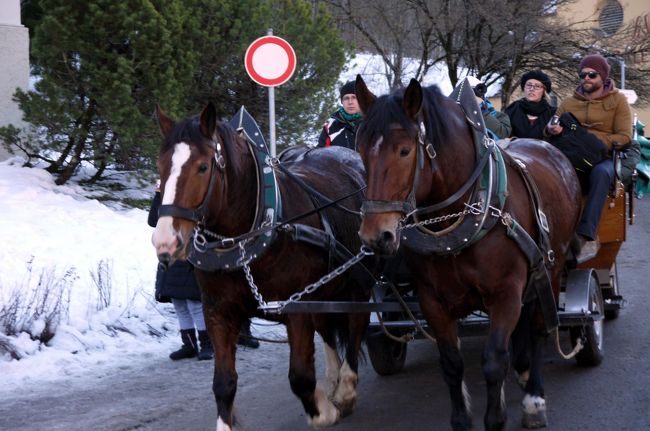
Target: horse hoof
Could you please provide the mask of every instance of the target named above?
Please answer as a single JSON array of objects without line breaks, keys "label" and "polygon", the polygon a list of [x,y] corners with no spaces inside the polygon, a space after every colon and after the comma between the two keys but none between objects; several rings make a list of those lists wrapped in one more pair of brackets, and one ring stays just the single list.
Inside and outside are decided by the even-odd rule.
[{"label": "horse hoof", "polygon": [[522,425],[524,428],[531,429],[546,427],[547,423],[545,400],[539,396],[533,396],[527,393],[522,402],[524,411],[523,412]]},{"label": "horse hoof", "polygon": [[524,413],[522,420],[522,426],[527,429],[531,429],[542,428],[547,426],[547,419],[545,410],[534,414]]},{"label": "horse hoof", "polygon": [[327,398],[323,390],[317,386],[314,393],[314,397],[319,414],[308,419],[309,425],[315,428],[327,427],[336,424],[341,416],[341,413],[337,407]]}]

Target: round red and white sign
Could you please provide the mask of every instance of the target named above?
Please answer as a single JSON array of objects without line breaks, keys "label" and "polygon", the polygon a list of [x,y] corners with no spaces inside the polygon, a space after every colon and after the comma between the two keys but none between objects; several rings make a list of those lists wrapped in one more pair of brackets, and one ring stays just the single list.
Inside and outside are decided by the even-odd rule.
[{"label": "round red and white sign", "polygon": [[245,67],[247,72],[253,81],[263,86],[272,87],[281,85],[289,80],[295,71],[296,65],[296,56],[294,51],[290,44],[285,40],[279,37],[270,35],[256,39],[248,48],[245,55]]}]

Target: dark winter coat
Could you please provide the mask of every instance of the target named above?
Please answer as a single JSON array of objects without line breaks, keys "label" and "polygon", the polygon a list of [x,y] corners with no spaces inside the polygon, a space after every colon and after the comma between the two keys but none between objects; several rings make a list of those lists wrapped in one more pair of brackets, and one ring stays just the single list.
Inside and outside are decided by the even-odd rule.
[{"label": "dark winter coat", "polygon": [[336,111],[330,118],[324,126],[321,132],[319,139],[318,147],[340,146],[355,150],[355,140],[357,125],[359,124],[353,124],[345,120],[339,111]]},{"label": "dark winter coat", "polygon": [[[201,300],[199,287],[195,277],[192,265],[186,261],[179,261],[177,260],[165,271],[158,268],[156,276],[155,293],[155,297],[158,302],[171,302],[171,299],[180,299]],[[153,227],[156,226],[158,218],[158,210],[161,204],[161,196],[159,192],[156,192],[148,216],[148,224]]]}]

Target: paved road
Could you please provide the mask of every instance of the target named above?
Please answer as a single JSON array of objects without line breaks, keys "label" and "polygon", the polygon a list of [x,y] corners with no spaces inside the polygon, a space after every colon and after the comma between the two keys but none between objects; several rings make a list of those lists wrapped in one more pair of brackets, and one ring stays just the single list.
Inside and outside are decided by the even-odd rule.
[{"label": "paved road", "polygon": [[[17,430],[136,430],[144,431],[209,430],[215,427],[216,414],[211,391],[211,364],[194,361],[171,362],[164,357],[151,356],[131,365],[108,369],[94,380],[74,380],[53,385],[25,388],[0,403],[0,430]],[[637,201],[637,224],[628,228],[628,239],[619,255],[619,273],[621,286],[628,303],[617,320],[605,324],[605,360],[598,368],[580,368],[572,361],[564,361],[554,351],[550,342],[547,349],[545,371],[549,424],[548,431],[650,430],[650,321],[647,310],[649,293],[648,246],[650,242],[650,199]],[[446,386],[443,382],[435,348],[424,340],[410,344],[405,370],[396,376],[378,377],[367,362],[360,372],[360,396],[355,413],[332,429],[339,431],[448,430],[449,404]],[[287,345],[266,343],[258,350],[241,349],[237,358],[240,378],[237,401],[240,431],[278,430],[296,431],[309,429],[299,402],[291,393],[287,378]],[[468,384],[473,400],[476,429],[482,429],[482,416],[485,404],[484,385],[480,369],[481,337],[465,337],[463,341]],[[521,392],[509,377],[506,388],[509,419],[507,430],[519,429]]]}]

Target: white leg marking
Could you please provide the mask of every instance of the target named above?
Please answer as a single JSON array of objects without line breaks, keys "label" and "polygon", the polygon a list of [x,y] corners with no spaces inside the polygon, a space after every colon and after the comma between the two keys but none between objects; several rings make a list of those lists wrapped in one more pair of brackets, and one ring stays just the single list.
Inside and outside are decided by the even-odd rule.
[{"label": "white leg marking", "polygon": [[231,427],[225,423],[223,421],[221,417],[219,416],[217,421],[216,430],[217,431],[232,431]]},{"label": "white leg marking", "polygon": [[324,343],[325,361],[326,390],[328,397],[333,397],[339,381],[339,375],[341,367],[341,362],[337,351],[333,349],[326,343]]},{"label": "white leg marking", "polygon": [[324,391],[317,385],[314,392],[314,396],[319,413],[318,415],[308,419],[309,426],[318,427],[325,427],[333,425],[339,420],[340,415],[339,411],[326,396]]},{"label": "white leg marking", "polygon": [[465,382],[463,379],[462,386],[462,391],[465,403],[467,413],[470,414],[472,409],[471,402],[471,395],[470,395]]},{"label": "white leg marking", "polygon": [[537,396],[533,396],[529,394],[526,394],[522,402],[523,409],[526,414],[535,415],[542,411],[546,411],[546,407],[544,398]]},{"label": "white leg marking", "polygon": [[[162,205],[168,205],[173,204],[175,200],[177,191],[177,183],[183,166],[190,157],[190,148],[188,144],[182,142],[175,145],[172,157],[172,164],[170,174],[164,186],[164,194],[162,197]],[[172,255],[175,251],[177,234],[173,228],[173,218],[170,216],[164,216],[159,219],[152,236],[152,242],[158,253],[168,252]]]},{"label": "white leg marking", "polygon": [[341,409],[343,416],[351,413],[354,407],[356,401],[357,395],[356,389],[358,381],[358,375],[350,367],[346,360],[342,365],[339,378],[339,383],[334,396],[334,403]]}]

